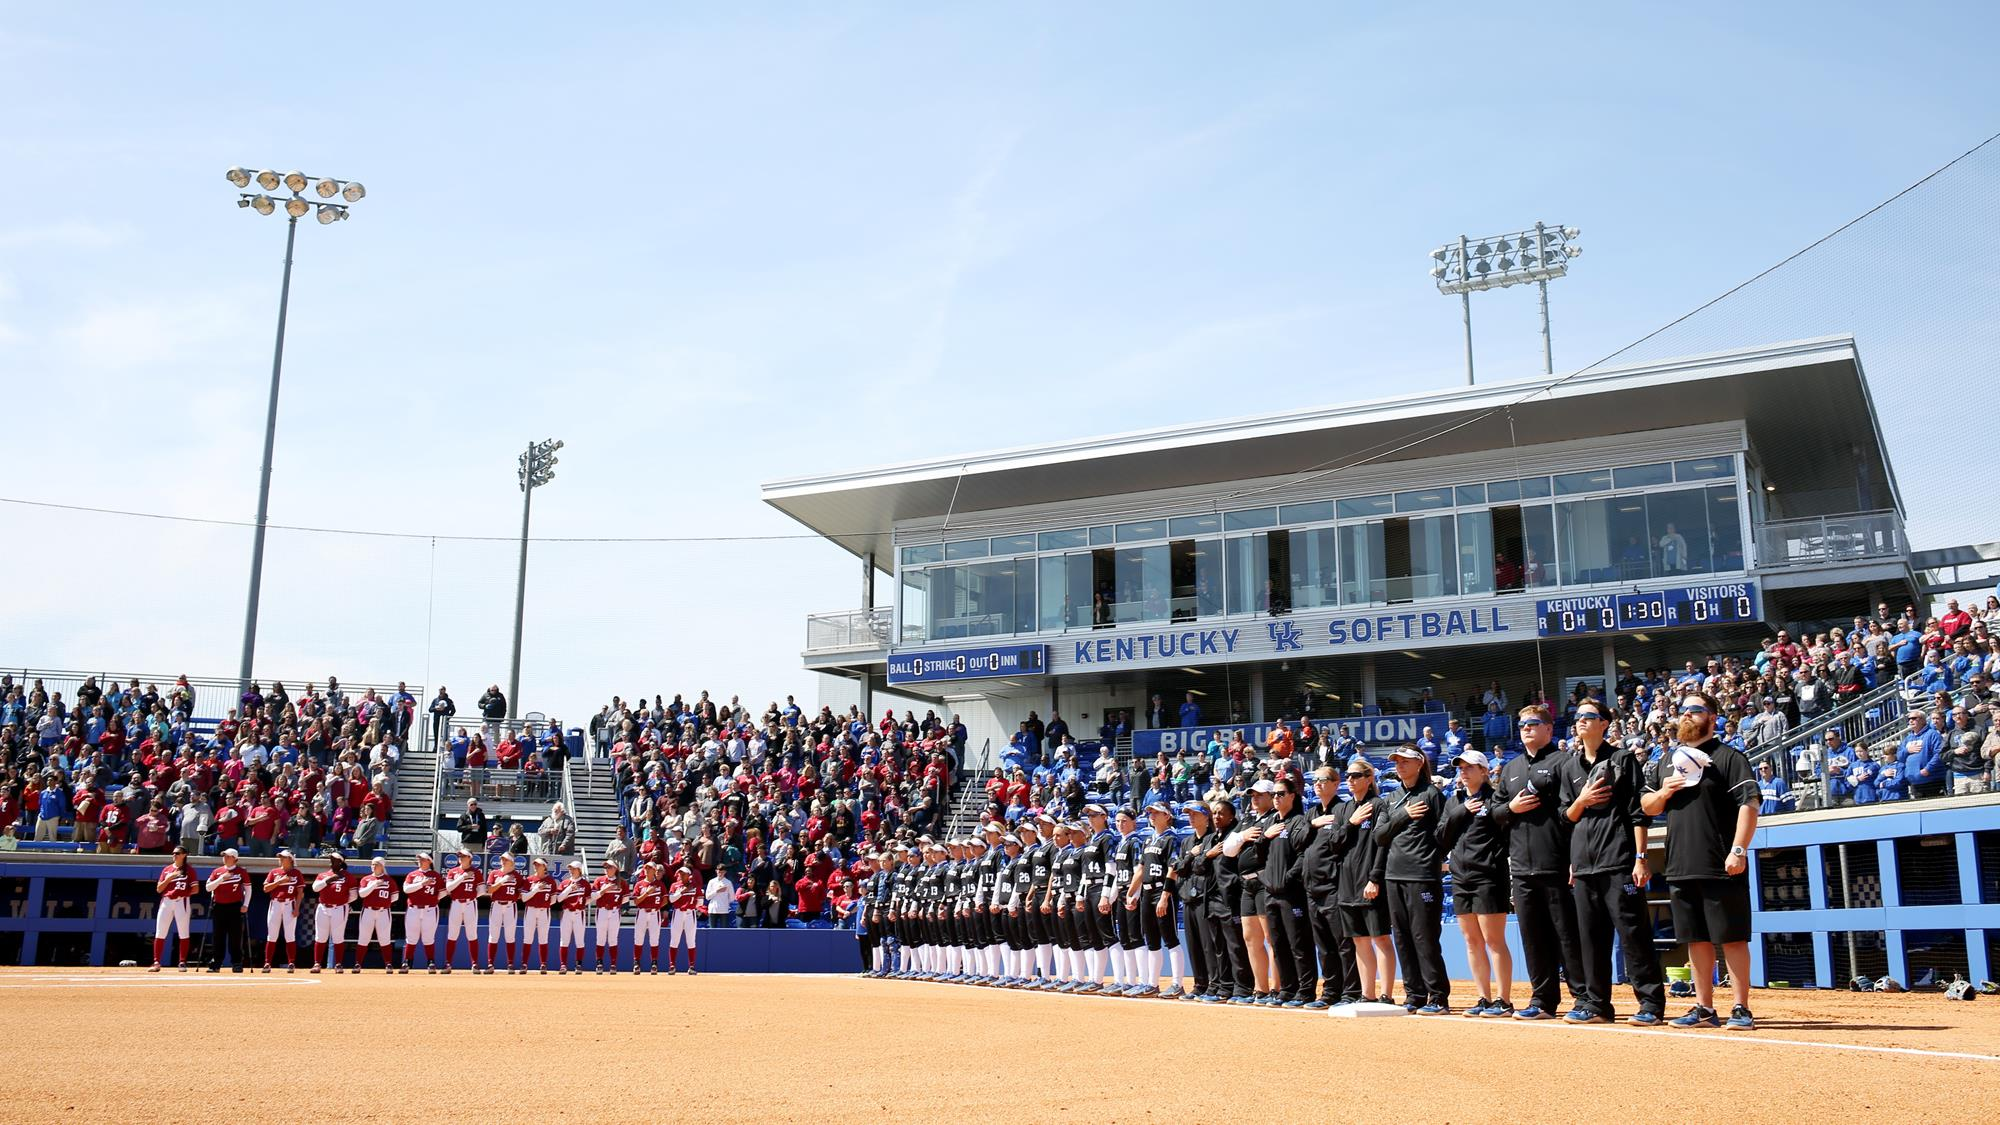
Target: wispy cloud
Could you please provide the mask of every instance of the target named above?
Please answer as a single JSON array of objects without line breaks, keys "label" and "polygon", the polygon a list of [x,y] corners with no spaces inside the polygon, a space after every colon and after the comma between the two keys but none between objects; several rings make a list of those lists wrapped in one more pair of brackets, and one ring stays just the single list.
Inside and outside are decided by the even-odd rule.
[{"label": "wispy cloud", "polygon": [[0,249],[15,250],[33,247],[52,247],[78,249],[101,249],[118,245],[129,240],[130,232],[127,228],[111,227],[79,220],[66,220],[41,225],[0,231]]}]

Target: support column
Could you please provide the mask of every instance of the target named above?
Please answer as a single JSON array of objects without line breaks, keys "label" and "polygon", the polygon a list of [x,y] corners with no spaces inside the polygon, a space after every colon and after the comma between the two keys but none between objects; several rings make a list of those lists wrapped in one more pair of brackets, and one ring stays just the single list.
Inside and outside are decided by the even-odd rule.
[{"label": "support column", "polygon": [[1374,656],[1365,657],[1361,666],[1361,703],[1365,706],[1374,706],[1377,702],[1377,670]]},{"label": "support column", "polygon": [[863,718],[872,726],[874,719],[872,712],[872,675],[864,669],[858,675],[859,684],[858,689],[858,702]]},{"label": "support column", "polygon": [[1265,688],[1264,671],[1261,666],[1254,666],[1249,669],[1248,692],[1249,699],[1248,706],[1251,722],[1262,722],[1266,720],[1265,707]]},{"label": "support column", "polygon": [[876,571],[874,552],[864,552],[861,556],[862,573],[861,608],[865,610],[872,609],[875,604],[875,579]]},{"label": "support column", "polygon": [[1602,641],[1602,668],[1604,680],[1604,696],[1607,701],[1616,701],[1616,686],[1619,674],[1615,649],[1615,638],[1611,635],[1606,635]]}]

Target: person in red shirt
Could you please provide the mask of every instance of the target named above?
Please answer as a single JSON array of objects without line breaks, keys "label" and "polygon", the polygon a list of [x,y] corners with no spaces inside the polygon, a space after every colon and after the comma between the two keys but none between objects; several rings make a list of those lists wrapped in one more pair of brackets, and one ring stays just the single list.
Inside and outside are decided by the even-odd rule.
[{"label": "person in red shirt", "polygon": [[[278,852],[279,866],[266,874],[262,887],[268,899],[264,970],[268,974],[275,959],[276,948],[281,933],[285,946],[285,964],[288,973],[296,971],[296,929],[299,901],[303,884],[303,874],[296,868],[292,852],[287,849]],[[222,853],[226,861],[237,857],[237,849],[229,848]]]},{"label": "person in red shirt", "polygon": [[511,852],[503,852],[500,858],[501,867],[490,874],[488,889],[491,906],[488,919],[488,955],[485,971],[489,976],[495,971],[496,951],[505,951],[509,975],[526,972],[525,965],[516,966],[518,907],[524,881]]},{"label": "person in red shirt", "polygon": [[361,908],[359,929],[356,944],[356,971],[359,972],[371,939],[379,947],[384,973],[395,972],[394,946],[391,934],[391,909],[397,898],[397,882],[388,874],[385,857],[377,856],[372,859],[369,873],[361,878],[358,888],[358,900]]},{"label": "person in red shirt", "polygon": [[586,913],[591,890],[582,861],[572,860],[568,865],[568,874],[556,891],[556,901],[560,916],[557,941],[560,971],[581,973],[587,923]]},{"label": "person in red shirt", "polygon": [[633,974],[641,973],[642,950],[650,950],[650,970],[657,975],[659,967],[658,953],[661,933],[661,915],[667,891],[662,881],[663,870],[657,862],[648,862],[640,868],[637,881],[632,888],[632,897],[635,907]]},{"label": "person in red shirt", "polygon": [[224,800],[215,810],[215,831],[217,844],[223,847],[234,849],[241,839],[242,814],[236,805]]},{"label": "person in red shirt", "polygon": [[507,735],[499,744],[496,749],[497,764],[500,769],[511,770],[519,768],[521,759],[521,748],[519,742],[511,735]]},{"label": "person in red shirt", "polygon": [[253,856],[269,855],[284,819],[274,804],[270,795],[266,793],[257,796],[248,814],[246,825],[250,840],[250,851]]},{"label": "person in red shirt", "polygon": [[596,941],[598,953],[595,972],[616,972],[621,923],[621,910],[627,896],[627,885],[619,875],[616,864],[606,860],[603,873],[591,884],[591,901],[596,910]]},{"label": "person in red shirt", "polygon": [[690,975],[696,974],[697,921],[703,908],[703,885],[693,870],[683,864],[676,872],[669,892],[670,913],[668,943],[669,975],[677,972],[677,948],[684,945],[687,951],[688,971]]},{"label": "person in red shirt", "polygon": [[462,932],[467,939],[472,972],[479,972],[478,953],[479,949],[477,901],[483,889],[483,882],[472,852],[468,849],[460,848],[457,865],[445,878],[445,890],[450,902],[446,933],[445,953],[441,971],[447,975],[452,971],[456,941]]},{"label": "person in red shirt", "polygon": [[161,901],[156,917],[156,929],[154,943],[154,965],[147,971],[156,973],[161,971],[168,937],[177,930],[179,934],[178,965],[181,972],[187,972],[191,917],[190,900],[200,885],[196,872],[189,864],[185,850],[177,847],[173,851],[172,862],[161,870],[156,882]]},{"label": "person in red shirt", "polygon": [[155,797],[146,813],[138,818],[136,847],[140,854],[167,854],[172,820],[167,814],[163,800]]},{"label": "person in red shirt", "polygon": [[857,907],[859,903],[859,895],[855,880],[851,877],[843,878],[839,887],[830,898],[836,924],[841,928],[853,928]]},{"label": "person in red shirt", "polygon": [[409,971],[416,947],[421,943],[426,960],[426,973],[434,974],[439,970],[434,943],[438,924],[437,906],[444,889],[444,878],[435,868],[431,854],[417,853],[416,859],[418,866],[404,878],[403,889],[406,906],[404,920],[405,937],[401,973]]},{"label": "person in red shirt", "polygon": [[250,875],[238,862],[233,851],[224,856],[223,865],[212,871],[205,884],[211,900],[212,949],[209,969],[210,973],[219,973],[227,952],[234,973],[245,972],[247,957],[247,935],[244,924],[244,909],[250,890]]},{"label": "person in red shirt", "polygon": [[126,848],[129,826],[124,806],[115,801],[106,803],[100,819],[96,837],[98,854],[122,853]]},{"label": "person in red shirt", "polygon": [[81,850],[91,850],[98,840],[98,819],[105,805],[104,792],[93,785],[83,785],[78,787],[73,796],[74,825],[71,840]]},{"label": "person in red shirt", "polygon": [[317,974],[325,963],[327,946],[331,945],[334,953],[333,972],[338,975],[344,971],[347,923],[350,905],[355,889],[355,880],[348,870],[344,857],[336,853],[328,856],[329,870],[314,878],[313,887],[317,900],[314,921],[314,961],[310,971]]},{"label": "person in red shirt", "polygon": [[1940,617],[1938,623],[1943,636],[1949,639],[1955,639],[1969,627],[1972,619],[1971,614],[1961,608],[1956,598],[1947,601],[1947,612]]},{"label": "person in red shirt", "polygon": [[794,885],[795,903],[795,916],[804,921],[811,921],[819,918],[823,914],[826,900],[825,884],[808,870],[796,880]]},{"label": "person in red shirt", "polygon": [[[550,876],[546,859],[538,856],[531,860],[531,872],[522,894],[523,914],[523,945],[537,952],[539,973],[547,975],[549,959],[550,912],[556,892],[556,881]],[[526,950],[518,954],[524,973],[527,965]]]}]

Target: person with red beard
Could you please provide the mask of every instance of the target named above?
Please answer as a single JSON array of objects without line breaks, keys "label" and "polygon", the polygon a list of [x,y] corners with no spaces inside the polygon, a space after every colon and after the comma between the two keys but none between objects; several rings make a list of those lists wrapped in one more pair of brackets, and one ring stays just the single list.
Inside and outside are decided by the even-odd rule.
[{"label": "person with red beard", "polygon": [[[1762,792],[1744,754],[1715,737],[1720,701],[1705,691],[1684,694],[1678,709],[1677,746],[1648,767],[1640,808],[1647,816],[1665,816],[1667,832],[1667,877],[1676,938],[1687,942],[1697,1002],[1687,1014],[1669,1022],[1675,1027],[1753,1030],[1756,1022],[1748,1006],[1750,978],[1751,901],[1748,876],[1748,847],[1756,828]],[[1727,965],[1734,994],[1733,1012],[1725,1025],[1713,1008],[1713,979],[1718,952]]]}]

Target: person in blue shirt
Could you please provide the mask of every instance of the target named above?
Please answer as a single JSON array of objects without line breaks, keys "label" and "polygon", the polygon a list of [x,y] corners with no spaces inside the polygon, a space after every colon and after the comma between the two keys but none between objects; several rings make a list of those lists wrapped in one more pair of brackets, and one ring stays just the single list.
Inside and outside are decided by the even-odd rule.
[{"label": "person in blue shirt", "polygon": [[1435,732],[1432,726],[1427,725],[1422,728],[1422,732],[1416,743],[1417,748],[1422,751],[1434,772],[1441,768],[1440,744],[1435,736]]},{"label": "person in blue shirt", "polygon": [[1920,713],[1913,711],[1908,717],[1910,726],[1901,736],[1894,755],[1894,761],[1900,768],[1901,779],[1914,796],[1934,796],[1942,793],[1946,775],[1943,758],[1946,743],[1943,734]]},{"label": "person in blue shirt", "polygon": [[1461,721],[1454,717],[1448,720],[1448,726],[1441,743],[1442,749],[1448,757],[1453,757],[1470,746],[1469,734],[1462,728]]},{"label": "person in blue shirt", "polygon": [[1200,726],[1201,716],[1200,706],[1193,692],[1188,692],[1185,696],[1185,700],[1178,709],[1178,725],[1183,728]]},{"label": "person in blue shirt", "polygon": [[469,737],[465,730],[461,728],[453,733],[449,746],[453,761],[453,768],[464,770],[470,743]]},{"label": "person in blue shirt", "polygon": [[1873,782],[1876,801],[1881,802],[1904,800],[1909,794],[1907,771],[1895,760],[1893,755],[1885,750],[1877,763]]},{"label": "person in blue shirt", "polygon": [[1794,806],[1790,788],[1784,778],[1777,776],[1773,762],[1768,758],[1759,763],[1757,778],[1761,796],[1760,815],[1766,816],[1782,812],[1791,812]]},{"label": "person in blue shirt", "polygon": [[1853,803],[1859,805],[1877,803],[1879,797],[1875,784],[1878,768],[1867,747],[1858,745],[1853,748],[1853,758],[1846,775],[1847,784],[1851,792]]},{"label": "person in blue shirt", "polygon": [[1485,739],[1484,751],[1492,758],[1507,741],[1512,733],[1512,721],[1502,710],[1497,701],[1489,704],[1487,712],[1482,721],[1482,728]]},{"label": "person in blue shirt", "polygon": [[1940,661],[1937,653],[1933,651],[1926,654],[1923,665],[1917,674],[1916,685],[1925,695],[1932,695],[1941,691],[1949,691],[1951,685],[1949,671]]},{"label": "person in blue shirt", "polygon": [[57,833],[62,821],[69,813],[70,809],[67,789],[57,776],[50,774],[40,792],[34,836],[35,841],[54,842],[58,839]]},{"label": "person in blue shirt", "polygon": [[1897,622],[1903,626],[1902,630],[1888,639],[1900,675],[1907,676],[1919,668],[1922,657],[1922,633],[1911,626],[1907,619]]}]

